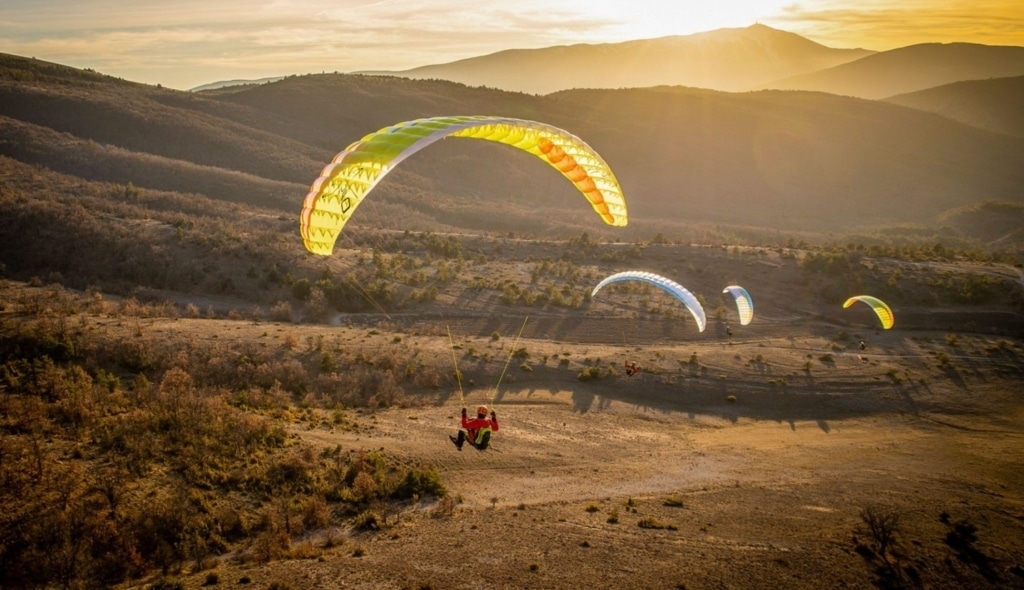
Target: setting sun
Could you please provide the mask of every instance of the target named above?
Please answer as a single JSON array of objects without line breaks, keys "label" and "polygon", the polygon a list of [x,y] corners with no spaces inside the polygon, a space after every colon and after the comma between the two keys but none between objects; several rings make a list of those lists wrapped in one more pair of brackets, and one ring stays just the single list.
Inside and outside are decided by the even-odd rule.
[{"label": "setting sun", "polygon": [[0,588],[199,590],[803,589],[1024,589],[1024,0],[0,0]]},{"label": "setting sun", "polygon": [[468,58],[504,50],[584,43],[610,43],[748,26],[759,22],[833,47],[883,50],[917,43],[955,41],[1019,46],[1024,38],[1024,5],[1016,0],[985,0],[967,3],[950,0],[904,0],[900,2],[873,0],[739,0],[666,2],[662,0],[603,1],[571,0],[555,3],[539,0],[465,2],[461,0],[312,0],[260,3],[247,0],[161,2],[145,0],[114,8],[100,0],[52,1],[13,0],[0,4],[0,44],[5,51],[86,67],[135,80],[181,88],[229,78],[254,78],[323,71],[398,70]]}]

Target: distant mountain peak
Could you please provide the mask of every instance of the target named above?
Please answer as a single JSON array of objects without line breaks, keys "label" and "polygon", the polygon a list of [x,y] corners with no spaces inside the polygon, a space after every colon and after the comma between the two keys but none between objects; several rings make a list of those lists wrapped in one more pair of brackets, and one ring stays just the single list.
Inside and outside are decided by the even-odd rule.
[{"label": "distant mountain peak", "polygon": [[778,80],[762,86],[773,89],[818,91],[871,99],[880,99],[965,80],[976,80],[1024,75],[1024,47],[1012,46],[993,46],[974,43],[957,42],[953,43],[922,43],[881,52],[819,71]]},{"label": "distant mountain peak", "polygon": [[614,88],[664,86],[687,86],[729,91],[745,91],[777,79],[815,71],[861,58],[874,52],[862,49],[837,49],[824,46],[794,33],[779,30],[760,23],[745,27],[725,28],[697,33],[611,43],[566,45],[532,49],[512,49],[447,63],[424,66],[405,71],[356,73],[379,74],[421,79],[430,78],[445,79],[473,86],[485,86],[514,91],[541,94],[576,88]]}]

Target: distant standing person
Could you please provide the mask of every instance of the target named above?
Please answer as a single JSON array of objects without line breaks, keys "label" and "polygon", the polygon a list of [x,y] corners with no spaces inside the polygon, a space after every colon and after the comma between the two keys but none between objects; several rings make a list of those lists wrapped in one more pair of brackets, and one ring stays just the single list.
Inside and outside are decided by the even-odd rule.
[{"label": "distant standing person", "polygon": [[494,411],[490,411],[488,416],[488,409],[484,404],[477,407],[477,418],[469,419],[466,407],[462,408],[461,427],[457,436],[448,435],[450,439],[460,452],[466,442],[478,450],[485,450],[489,445],[491,434],[499,430],[498,422]]}]

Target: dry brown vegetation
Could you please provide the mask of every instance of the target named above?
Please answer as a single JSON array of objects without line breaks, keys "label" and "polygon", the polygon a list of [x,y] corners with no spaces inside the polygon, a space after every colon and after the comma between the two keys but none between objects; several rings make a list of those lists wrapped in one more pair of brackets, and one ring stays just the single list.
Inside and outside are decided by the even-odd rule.
[{"label": "dry brown vegetation", "polygon": [[[457,114],[489,114],[542,120],[565,128],[585,139],[611,163],[628,196],[632,225],[614,234],[602,226],[563,178],[531,157],[503,146],[453,140],[419,153],[383,181],[359,215],[366,226],[431,231],[452,228],[476,231],[521,232],[550,237],[582,233],[619,239],[649,239],[656,232],[700,241],[708,233],[734,244],[752,232],[756,244],[779,231],[808,234],[856,232],[890,244],[909,228],[937,240],[983,241],[992,233],[968,234],[942,227],[936,220],[945,211],[989,200],[1019,202],[1024,148],[1021,139],[979,129],[895,105],[823,94],[780,92],[735,94],[680,87],[568,91],[546,96],[532,96],[440,81],[330,74],[293,77],[271,84],[195,94],[145,86],[7,55],[0,64],[0,94],[6,141],[0,143],[2,155],[88,179],[259,205],[293,216],[307,185],[333,154],[358,137],[393,123],[418,117]],[[1017,240],[998,248],[1018,248]]]},{"label": "dry brown vegetation", "polygon": [[[348,327],[192,316],[187,307],[5,282],[0,292],[2,401],[3,539],[0,576],[11,588],[44,584],[92,587],[145,579],[163,588],[240,582],[370,588],[457,586],[464,564],[485,560],[492,577],[485,587],[601,585],[611,575],[620,587],[678,586],[819,587],[823,584],[890,587],[1020,587],[1024,548],[1020,541],[1019,457],[1011,451],[1019,437],[1019,407],[1012,385],[1022,377],[1022,344],[1017,338],[932,330],[908,317],[901,334],[848,333],[832,320],[788,329],[772,294],[740,339],[698,338],[686,321],[669,332],[649,331],[660,324],[657,295],[634,288],[608,292],[609,302],[595,319],[537,306],[522,339],[514,338],[521,320],[496,301],[489,317],[350,317]],[[505,424],[491,452],[459,454],[447,442],[459,404],[492,402]],[[642,376],[626,379],[618,368],[623,357],[642,364]],[[511,359],[501,396],[488,399],[488,387]],[[462,402],[450,365],[455,353],[468,400]],[[864,360],[850,351],[861,337],[871,342]],[[761,253],[740,256],[760,264]]]},{"label": "dry brown vegetation", "polygon": [[0,353],[0,387],[3,391],[0,478],[3,504],[0,578],[6,587],[102,587],[160,572],[208,569],[212,559],[230,552],[236,561],[265,561],[318,554],[319,549],[308,543],[293,545],[307,530],[322,531],[342,524],[374,530],[389,523],[406,503],[445,496],[446,490],[435,468],[403,464],[377,452],[352,448],[315,448],[301,444],[285,429],[294,424],[351,430],[374,427],[361,418],[363,409],[405,402],[401,382],[438,384],[438,376],[397,350],[368,359],[320,336],[300,346],[294,339],[236,345],[198,339],[199,333],[166,338],[149,325],[177,316],[174,306],[145,305],[130,299],[113,304],[98,294],[75,295],[58,286],[24,289],[5,282],[2,296],[3,332]]},{"label": "dry brown vegetation", "polygon": [[[714,457],[714,465],[780,424],[791,430],[809,421],[826,434],[846,428],[875,436],[871,421],[911,413],[910,433],[964,411],[950,387],[961,387],[997,404],[1006,385],[1020,379],[1020,310],[1024,295],[1014,267],[981,250],[929,245],[810,245],[796,241],[776,247],[693,247],[658,236],[649,242],[607,243],[584,234],[565,241],[411,232],[352,232],[334,258],[311,263],[289,239],[292,222],[261,211],[127,186],[103,185],[36,171],[6,160],[4,273],[31,284],[4,283],[2,296],[3,476],[6,507],[1,575],[8,586],[108,584],[147,580],[168,586],[301,579],[329,587],[341,568],[365,587],[452,586],[459,572],[427,565],[477,559],[480,545],[452,541],[481,529],[480,517],[502,533],[487,542],[510,587],[538,578],[549,588],[571,583],[545,556],[578,547],[573,576],[600,584],[610,563],[628,573],[620,587],[649,587],[669,578],[698,587],[721,577],[729,549],[707,542],[712,526],[728,526],[742,547],[773,527],[750,512],[777,501],[779,511],[803,493],[763,472],[736,465],[708,480],[666,463],[664,453]],[[855,583],[904,584],[1014,584],[1020,549],[1005,540],[1003,512],[1017,501],[1001,490],[993,508],[966,510],[932,496],[933,511],[957,515],[947,534],[931,531],[920,517],[902,517],[923,553],[898,544],[839,543],[838,537],[857,533],[856,514],[815,521],[848,556],[829,565],[829,576]],[[451,364],[453,352],[469,399],[489,401],[481,390],[507,371],[501,414],[512,417],[494,450],[498,478],[476,481],[475,460],[453,462],[446,437],[461,399]],[[692,323],[673,301],[642,285],[611,286],[592,302],[588,291],[600,277],[625,267],[643,267],[680,279],[702,299],[712,321],[704,338],[696,340]],[[769,533],[785,550],[753,586],[820,584],[819,554],[794,547],[787,532]],[[656,545],[697,544],[716,557],[709,563],[640,571],[620,559],[653,542],[630,531],[659,536]],[[904,337],[873,332],[869,314],[837,305],[850,290],[871,291],[895,304]],[[725,347],[724,327],[734,313],[718,292],[735,281],[753,289],[759,319]],[[748,423],[732,441],[703,447],[699,432]],[[628,381],[619,368],[625,356],[643,364],[642,378]],[[930,559],[935,537],[949,553],[945,570]],[[1002,470],[989,451],[981,451],[984,478]],[[852,467],[850,473],[867,489],[890,489]],[[871,342],[870,361],[851,360],[861,339]],[[378,568],[396,558],[409,565],[395,574]],[[646,445],[660,438],[669,447],[652,457]],[[567,448],[581,467],[563,474]],[[935,468],[956,457],[922,455]],[[991,419],[994,405],[967,409]],[[677,428],[682,448],[661,437]],[[594,523],[577,520],[598,505]],[[739,494],[738,481],[761,482]],[[556,538],[558,545],[523,554]],[[884,507],[903,516],[910,506]],[[854,504],[870,505],[867,491]],[[550,537],[551,526],[570,534]]]},{"label": "dry brown vegetation", "polygon": [[[445,145],[434,152],[472,180],[456,187],[434,184],[428,157],[380,186],[328,258],[309,257],[297,237],[297,213],[271,196],[220,192],[225,181],[241,192],[285,185],[315,144],[274,173],[262,172],[280,144],[262,140],[312,123],[283,118],[296,107],[294,91],[377,104],[373,117],[416,116],[435,98],[437,108],[499,104],[543,115],[544,99],[445,84],[315,75],[264,87],[193,97],[30,61],[4,58],[2,91],[28,113],[19,96],[47,97],[54,110],[1,120],[10,135],[0,168],[0,587],[188,587],[448,588],[467,585],[466,569],[485,572],[473,587],[980,587],[1024,587],[1020,443],[1024,289],[1018,240],[1003,225],[1016,206],[996,203],[954,211],[945,221],[964,230],[904,225],[843,233],[655,220],[641,197],[625,238],[581,220],[578,197],[540,207],[565,184],[519,185],[522,198],[495,206],[488,187],[496,169]],[[612,286],[592,299],[589,292],[602,277],[632,267],[670,276],[698,295],[710,318],[704,334],[672,298],[642,285]],[[503,425],[487,453],[457,452],[449,442],[461,405],[497,407]],[[842,299],[854,293],[878,294],[896,309],[897,329],[880,332],[867,308],[841,309]],[[192,110],[203,114],[184,126],[203,147],[180,159],[181,145],[161,146],[151,135]],[[739,283],[749,288],[756,302],[756,322],[740,328],[722,287]],[[67,117],[79,100],[97,121],[124,118],[125,130],[96,129]],[[639,108],[692,93],[661,89],[648,94],[612,93]],[[156,183],[190,176],[170,191],[116,177],[125,170]],[[551,108],[567,117],[586,93],[566,93]],[[328,100],[320,114],[342,125],[345,109]],[[506,175],[529,177],[514,154],[493,162],[517,162]],[[110,170],[93,170],[74,153],[80,149]],[[634,378],[623,375],[625,359],[643,367]],[[207,159],[212,144],[235,152]],[[251,154],[254,168],[234,167]]]}]

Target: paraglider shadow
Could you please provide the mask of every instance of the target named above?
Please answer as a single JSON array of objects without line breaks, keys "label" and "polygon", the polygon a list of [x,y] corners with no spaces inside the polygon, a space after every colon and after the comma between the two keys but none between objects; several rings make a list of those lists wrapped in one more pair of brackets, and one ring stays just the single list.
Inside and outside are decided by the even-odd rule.
[{"label": "paraglider shadow", "polygon": [[[644,371],[628,378],[621,367],[623,358],[589,358],[577,328],[584,325],[592,338],[618,340],[628,320],[594,322],[593,318],[568,318],[528,322],[523,337],[551,337],[554,331],[573,336],[551,356],[538,357],[533,347],[525,346],[534,355],[511,361],[497,392],[494,387],[513,349],[511,336],[522,324],[522,318],[475,318],[471,328],[459,327],[461,333],[471,332],[486,340],[494,331],[502,335],[500,341],[477,344],[474,356],[462,351],[458,364],[462,372],[464,386],[483,393],[483,398],[506,404],[551,403],[544,395],[568,396],[574,412],[582,414],[606,409],[619,402],[641,410],[683,414],[694,421],[714,416],[735,424],[743,420],[771,420],[795,429],[799,423],[814,423],[822,432],[830,433],[832,421],[908,410],[921,411],[915,400],[922,385],[906,383],[902,395],[894,396],[892,383],[848,383],[829,378],[836,365],[831,353],[821,357],[816,351],[804,361],[811,369],[797,376],[794,367],[778,366],[767,359],[747,358],[746,369],[720,376],[698,363],[681,362],[675,370]],[[439,405],[460,397],[453,375],[441,387],[452,390],[436,396]]]},{"label": "paraglider shadow", "polygon": [[[496,403],[515,404],[546,403],[537,396],[569,394],[574,412],[582,414],[605,410],[617,403],[627,404],[639,411],[654,411],[669,415],[679,413],[695,421],[710,417],[718,417],[736,425],[742,420],[769,420],[788,425],[791,430],[796,430],[798,423],[812,423],[824,433],[832,433],[831,421],[895,411],[905,410],[906,401],[887,396],[878,396],[877,391],[860,394],[845,391],[834,394],[822,393],[813,386],[777,383],[772,385],[759,379],[745,380],[724,380],[707,376],[691,377],[681,374],[674,375],[643,373],[630,378],[622,374],[578,381],[579,367],[537,366],[514,381],[505,381],[495,399]],[[872,403],[848,403],[853,395],[860,399],[862,395],[871,396]]]},{"label": "paraglider shadow", "polygon": [[964,378],[961,374],[959,369],[951,363],[940,367],[945,377],[960,389],[967,390],[968,386]]},{"label": "paraglider shadow", "polygon": [[923,382],[911,380],[904,380],[899,378],[889,377],[894,380],[892,384],[895,392],[906,405],[906,411],[917,418],[921,413],[922,408],[914,397],[923,392],[926,396],[931,393],[930,388]]},{"label": "paraglider shadow", "polygon": [[606,397],[599,396],[590,391],[579,389],[574,389],[571,393],[574,411],[582,414],[587,412],[593,410],[594,402],[597,401],[599,410],[607,409],[610,405],[612,400]]}]

